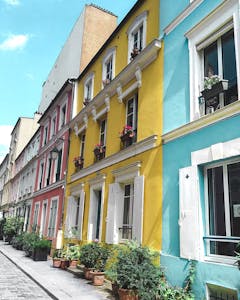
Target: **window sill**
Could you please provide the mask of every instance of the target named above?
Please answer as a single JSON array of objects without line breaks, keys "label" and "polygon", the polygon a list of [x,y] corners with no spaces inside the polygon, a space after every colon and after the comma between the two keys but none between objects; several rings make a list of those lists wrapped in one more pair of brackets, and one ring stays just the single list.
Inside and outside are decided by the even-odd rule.
[{"label": "window sill", "polygon": [[205,256],[204,258],[204,262],[213,263],[229,266],[236,268],[237,268],[236,260],[233,256],[232,258],[230,257],[224,256],[212,255],[208,255],[210,256]]}]

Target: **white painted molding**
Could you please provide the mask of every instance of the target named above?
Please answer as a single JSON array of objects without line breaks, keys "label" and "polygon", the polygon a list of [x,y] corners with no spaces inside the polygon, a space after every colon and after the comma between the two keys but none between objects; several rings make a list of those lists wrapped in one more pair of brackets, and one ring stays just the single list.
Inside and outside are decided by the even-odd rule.
[{"label": "white painted molding", "polygon": [[85,184],[83,183],[79,183],[78,185],[70,187],[70,191],[71,195],[75,196],[78,195],[79,195],[79,194],[83,189],[84,191],[84,188]]},{"label": "white painted molding", "polygon": [[46,187],[39,189],[41,190],[36,191],[33,193],[33,197],[34,197],[38,196],[47,192],[49,192],[57,188],[59,188],[63,186],[65,186],[65,180],[60,180],[62,181],[58,181]]},{"label": "white painted molding", "polygon": [[136,68],[135,76],[137,80],[138,88],[140,88],[142,84],[142,75],[141,68],[139,67]]},{"label": "white painted molding", "polygon": [[110,111],[110,98],[107,96],[106,95],[105,102],[106,107],[101,110],[100,112],[96,113],[96,111],[94,112],[95,114],[93,115],[93,119],[95,122],[100,118],[106,114],[106,113]]},{"label": "white painted molding", "polygon": [[235,156],[239,156],[240,154],[240,138],[236,138],[238,139],[231,140],[223,143],[219,143],[211,145],[211,146],[191,153],[191,164],[194,165],[199,165],[204,163],[208,163],[222,159],[230,158]]},{"label": "white painted molding", "polygon": [[77,124],[77,122],[74,126],[75,135],[77,136],[79,135],[87,129],[88,123],[88,117],[86,113],[83,117],[84,126],[83,124],[79,129]]},{"label": "white painted molding", "polygon": [[126,182],[126,181],[141,175],[140,174],[141,163],[142,162],[138,161],[131,164],[117,169],[112,171],[112,173],[115,178],[115,182],[117,183],[121,183]]},{"label": "white painted molding", "polygon": [[132,157],[139,154],[156,147],[157,137],[157,135],[153,135],[120,151],[112,155],[105,158],[98,162],[93,164],[86,168],[82,169],[78,172],[72,175],[71,178],[71,182],[73,182],[84,177],[97,172],[103,169],[115,164]]},{"label": "white painted molding", "polygon": [[98,186],[103,184],[105,182],[106,176],[105,174],[97,174],[95,177],[89,180],[88,181],[89,185],[90,185],[94,188],[98,187]]},{"label": "white painted molding", "polygon": [[158,53],[161,48],[161,40],[155,39],[143,49],[120,73],[103,89],[95,96],[89,104],[82,109],[74,119],[72,119],[69,125],[73,130],[75,123],[81,124],[84,114],[91,115],[93,106],[97,109],[103,105],[105,101],[106,93],[110,98],[117,93],[119,102],[121,103],[123,99],[123,95],[122,88],[129,83],[132,79],[136,78],[136,72],[137,68],[141,68],[141,72],[150,64],[156,59],[157,59]]},{"label": "white painted molding", "polygon": [[177,16],[164,30],[164,33],[167,35],[171,32],[183,21],[204,1],[205,0],[196,0],[192,2],[186,7],[186,9]]},{"label": "white painted molding", "polygon": [[93,106],[91,111],[92,115],[94,121],[96,122],[96,117],[97,115],[95,106]]}]

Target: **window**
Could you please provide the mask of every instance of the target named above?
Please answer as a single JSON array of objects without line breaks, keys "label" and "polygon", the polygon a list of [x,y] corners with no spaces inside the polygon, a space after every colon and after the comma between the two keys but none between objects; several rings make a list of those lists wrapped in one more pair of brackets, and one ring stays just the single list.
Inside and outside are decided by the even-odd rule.
[{"label": "window", "polygon": [[48,140],[48,127],[47,125],[44,129],[44,145],[46,145]]},{"label": "window", "polygon": [[133,143],[137,141],[137,123],[138,105],[138,95],[136,94],[126,102],[126,125],[130,128],[132,129],[133,133],[131,136],[132,137],[127,138],[123,143],[124,148],[128,147],[129,146]]},{"label": "window", "polygon": [[66,104],[65,104],[61,107],[60,116],[60,129],[65,125],[66,121]]},{"label": "window", "polygon": [[84,86],[84,104],[87,105],[93,98],[93,74],[90,74],[85,81]]},{"label": "window", "polygon": [[51,177],[51,172],[52,160],[49,156],[48,161],[47,176],[46,181],[46,185],[47,187],[50,183]]},{"label": "window", "polygon": [[52,119],[51,128],[51,137],[53,137],[56,133],[56,117],[55,115]]},{"label": "window", "polygon": [[86,136],[84,132],[82,135],[81,133],[80,140],[80,157],[83,158],[84,158],[84,154],[85,144],[85,138]]},{"label": "window", "polygon": [[65,236],[69,238],[73,237],[77,238],[81,240],[82,238],[83,215],[84,211],[84,202],[85,194],[83,190],[81,190],[81,191],[73,193],[73,195],[68,198],[67,214],[66,218],[65,235]]},{"label": "window", "polygon": [[[189,39],[190,71],[189,77],[190,85],[190,116],[191,120],[196,119],[205,114],[211,113],[232,103],[238,100],[239,92],[239,87],[237,75],[239,72],[239,51],[240,43],[239,34],[240,24],[238,19],[234,17],[239,9],[239,5],[237,1],[229,4],[226,3],[215,10],[198,24],[199,25],[194,27],[185,35]],[[218,75],[221,82],[219,84],[213,85],[211,89],[207,90],[204,87],[204,77],[212,77],[212,75]],[[222,85],[222,80],[226,80],[227,84]]]},{"label": "window", "polygon": [[233,102],[238,100],[237,82],[236,61],[235,48],[234,39],[234,35],[233,28],[220,37],[215,41],[202,50],[203,61],[204,77],[210,77],[214,75],[218,75],[222,79],[227,80],[228,86],[225,91],[220,90],[220,94],[217,89],[215,95],[212,87],[212,95],[205,99],[205,114],[212,112],[229,104]]},{"label": "window", "polygon": [[99,144],[96,145],[94,149],[94,153],[96,161],[103,159],[105,157],[106,149],[106,126],[107,122],[106,119],[104,119],[99,121],[99,130],[100,128],[99,137]]},{"label": "window", "polygon": [[134,189],[133,184],[128,184],[124,185],[124,191],[123,210],[123,216],[122,220],[123,224],[122,223],[122,228],[118,228],[121,232],[121,238],[124,239],[130,239],[132,238],[132,234],[133,214],[133,209],[134,193]]},{"label": "window", "polygon": [[45,231],[46,216],[47,212],[47,202],[44,202],[42,208],[41,222],[40,229],[40,235],[44,235]]},{"label": "window", "polygon": [[142,242],[143,222],[144,189],[144,176],[140,176],[140,163],[136,162],[131,165],[113,171],[113,175],[115,178],[115,182],[109,185],[109,190],[107,214],[106,239],[106,242],[110,244],[115,244],[126,239],[136,239],[140,243]]},{"label": "window", "polygon": [[36,203],[34,209],[33,222],[32,226],[34,232],[35,231],[37,230],[38,223],[39,207],[39,203]]},{"label": "window", "polygon": [[105,175],[97,175],[96,177],[90,180],[89,179],[90,189],[90,203],[88,221],[88,240],[91,241],[95,239],[97,239],[101,242],[102,230],[103,219],[104,197],[105,179]]},{"label": "window", "polygon": [[100,144],[105,146],[106,144],[106,122],[107,124],[106,119],[102,120],[100,122]]},{"label": "window", "polygon": [[211,284],[207,284],[207,295],[208,295],[207,299],[210,300],[238,300],[237,291],[227,288],[219,286],[218,286]]},{"label": "window", "polygon": [[146,11],[142,13],[142,14],[138,16],[129,28],[127,33],[128,35],[128,62],[129,62],[140,52],[145,48],[146,44],[146,37],[147,17],[147,13]]},{"label": "window", "polygon": [[51,201],[50,217],[49,222],[48,233],[48,237],[54,237],[55,235],[56,224],[57,212],[58,201],[59,200],[55,199]]},{"label": "window", "polygon": [[42,161],[40,165],[39,176],[39,188],[40,190],[43,186],[43,176],[44,168],[44,164]]},{"label": "window", "polygon": [[115,59],[116,51],[115,49],[116,48],[108,50],[108,51],[103,60],[102,73],[103,87],[110,83],[110,81],[114,78],[115,74]]},{"label": "window", "polygon": [[235,254],[236,246],[240,239],[240,162],[229,163],[227,162],[215,166],[206,168],[205,173],[205,180],[207,195],[207,210],[208,230],[209,238],[207,239],[208,255],[213,255],[234,256]]},{"label": "window", "polygon": [[55,179],[56,181],[60,180],[61,175],[61,171],[62,157],[62,149],[60,149],[58,153],[58,157],[56,161],[55,162],[56,166],[55,164]]}]

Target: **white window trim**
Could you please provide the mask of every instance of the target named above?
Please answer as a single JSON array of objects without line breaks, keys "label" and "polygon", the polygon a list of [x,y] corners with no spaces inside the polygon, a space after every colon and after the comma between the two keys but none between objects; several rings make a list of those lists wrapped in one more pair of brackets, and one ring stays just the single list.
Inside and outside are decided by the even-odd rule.
[{"label": "white window trim", "polygon": [[[216,166],[220,164],[223,166],[224,162],[220,163],[216,161],[220,160],[227,159],[229,160],[225,163],[235,162],[239,161],[239,157],[234,157],[240,155],[240,138],[221,143],[214,144],[209,147],[195,151],[191,153],[191,165],[196,166],[208,163],[208,167],[212,167]],[[219,255],[214,255],[212,254],[204,256],[204,261],[218,262],[220,263],[233,264],[235,261],[234,257],[232,258],[227,256]],[[209,222],[208,217],[208,213],[206,216],[206,232],[208,235]],[[205,206],[207,209],[207,199],[206,188],[205,191]],[[206,178],[204,175],[204,181]],[[228,159],[233,158],[230,160]],[[200,193],[199,198],[200,200]]]},{"label": "white window trim", "polygon": [[[52,117],[51,120],[51,130],[50,135],[51,139],[55,134],[56,136],[57,130],[57,113],[55,112]],[[53,128],[53,121],[55,118],[55,128]]]},{"label": "white window trim", "polygon": [[[61,130],[62,127],[64,127],[65,123],[66,125],[67,120],[68,108],[67,103],[68,103],[67,99],[67,95],[65,98],[66,98],[63,102],[60,107],[59,114],[59,123],[58,130]],[[63,118],[62,114],[62,110],[64,106],[66,107],[65,116],[64,124],[62,125],[62,118]]]},{"label": "white window trim", "polygon": [[[116,186],[117,190],[118,197],[111,195],[109,191],[108,208],[106,223],[107,221],[106,234],[106,242],[116,244],[125,240],[120,237],[118,226],[121,226],[123,221],[123,215],[124,195],[123,186],[126,184],[134,184],[133,198],[133,215],[132,234],[133,238],[137,238],[137,239],[140,244],[142,242],[143,228],[144,194],[144,176],[140,176],[141,161],[137,161],[129,165],[122,167],[112,171],[112,173],[115,178],[115,180],[112,186]],[[121,215],[121,220],[119,219]],[[114,197],[113,199],[110,197]],[[110,227],[113,226],[114,228]],[[111,210],[114,209],[114,211]]]},{"label": "white window trim", "polygon": [[94,95],[94,74],[92,71],[86,78],[84,82],[84,100],[83,100],[84,102],[86,97],[87,98],[87,85],[91,80],[91,99],[88,99],[91,101],[93,99]]},{"label": "white window trim", "polygon": [[[110,59],[111,57],[112,59],[112,80],[114,79],[115,75],[115,69],[116,53],[116,47],[112,48],[108,49],[108,50],[103,59],[102,66],[102,80],[105,80],[106,78],[106,64]],[[101,86],[104,87],[104,85]]]},{"label": "white window trim", "polygon": [[90,223],[93,210],[94,209],[93,204],[94,199],[93,199],[95,190],[96,191],[100,191],[101,189],[101,209],[100,216],[99,235],[99,242],[101,242],[102,238],[103,217],[104,206],[105,190],[105,185],[106,175],[104,174],[99,174],[94,178],[89,180],[90,192],[90,203],[88,221],[88,228],[87,239],[88,241],[92,241],[92,237],[93,235],[91,223]]},{"label": "white window trim", "polygon": [[142,51],[146,46],[146,42],[147,24],[147,19],[148,11],[145,11],[138,16],[137,16],[133,22],[129,27],[127,31],[128,39],[128,51],[127,62],[129,63],[131,60],[131,53],[133,49],[133,44],[132,35],[138,28],[142,23],[143,25],[143,42]]},{"label": "white window trim", "polygon": [[238,297],[238,291],[234,288],[227,287],[225,286],[221,286],[215,283],[213,283],[207,282],[206,285],[206,294],[207,298],[205,299],[210,300],[210,289],[211,287],[217,291],[222,288],[222,289],[227,290],[230,292],[232,292],[236,294],[236,297]]},{"label": "white window trim", "polygon": [[[58,197],[55,197],[51,198],[51,201],[49,214],[48,225],[47,236],[50,237],[56,237],[57,230],[58,228],[57,229],[58,217],[58,213],[59,203],[59,199]],[[56,213],[55,222],[54,234],[51,236],[49,236],[49,228],[51,217],[51,212],[53,201],[57,200],[55,201],[57,201]]]},{"label": "white window trim", "polygon": [[239,8],[239,4],[238,0],[224,2],[221,5],[192,29],[186,33],[186,37],[188,38],[189,42],[189,52],[190,70],[189,75],[190,97],[190,119],[191,121],[199,118],[200,116],[198,97],[200,96],[202,80],[202,71],[201,56],[197,50],[197,46],[201,43],[208,37],[215,32],[221,27],[232,19],[234,28],[234,37],[236,57],[236,63],[238,87],[238,95],[240,95],[240,23]]},{"label": "white window trim", "polygon": [[[46,200],[44,200],[42,204],[41,215],[40,230],[40,235],[42,236],[44,234],[46,227],[47,214],[48,210],[48,201]],[[45,224],[43,221],[44,221],[43,218],[43,212],[44,204],[46,204]]]},{"label": "white window trim", "polygon": [[[32,223],[33,226],[36,225],[36,228],[38,225],[39,214],[40,208],[40,201],[36,202],[35,202],[34,206],[33,215],[33,225]],[[38,207],[37,216],[36,220],[36,224],[35,223],[34,225],[34,220],[35,212],[37,205]]]}]

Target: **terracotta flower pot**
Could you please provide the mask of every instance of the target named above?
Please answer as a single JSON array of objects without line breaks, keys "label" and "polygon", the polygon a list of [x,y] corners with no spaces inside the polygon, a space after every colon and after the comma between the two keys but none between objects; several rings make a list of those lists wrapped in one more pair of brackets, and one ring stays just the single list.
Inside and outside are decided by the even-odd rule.
[{"label": "terracotta flower pot", "polygon": [[78,261],[79,260],[70,260],[69,265],[70,267],[75,268],[77,267]]},{"label": "terracotta flower pot", "polygon": [[95,286],[102,286],[104,282],[105,276],[104,272],[92,271],[90,272],[92,276],[93,284]]},{"label": "terracotta flower pot", "polygon": [[67,260],[61,259],[61,269],[67,269],[65,268],[69,267],[69,260]]},{"label": "terracotta flower pot", "polygon": [[93,276],[91,273],[92,270],[93,272],[94,268],[86,268],[85,266],[84,271],[84,275],[85,279],[90,280],[92,280]]},{"label": "terracotta flower pot", "polygon": [[119,299],[122,300],[137,300],[139,299],[137,293],[136,295],[135,291],[121,288],[120,287],[118,291]]},{"label": "terracotta flower pot", "polygon": [[56,268],[60,268],[61,266],[61,260],[59,259],[55,259],[57,258],[53,259],[53,267]]}]

